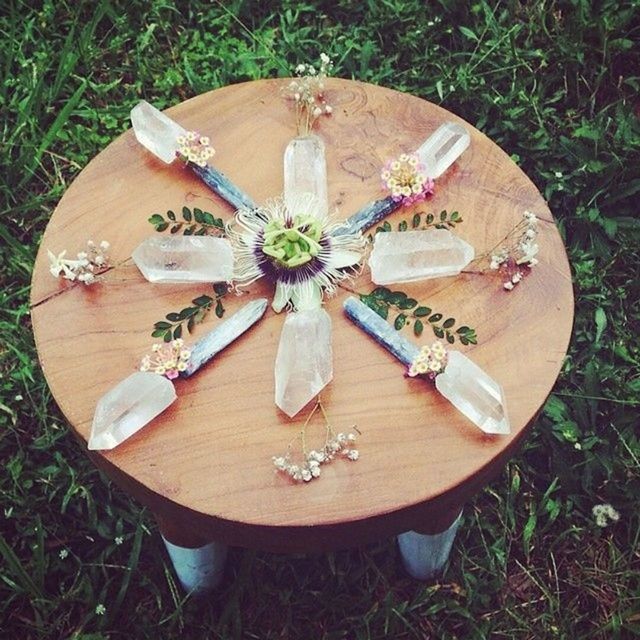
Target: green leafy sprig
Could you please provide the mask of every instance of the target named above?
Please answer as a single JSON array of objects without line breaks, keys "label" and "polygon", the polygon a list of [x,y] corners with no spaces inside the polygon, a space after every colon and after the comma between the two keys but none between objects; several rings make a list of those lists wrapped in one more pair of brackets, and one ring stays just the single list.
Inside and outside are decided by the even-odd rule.
[{"label": "green leafy sprig", "polygon": [[223,220],[214,216],[210,213],[197,208],[191,209],[185,206],[182,210],[181,214],[182,220],[178,220],[176,214],[171,210],[167,211],[165,215],[154,213],[148,220],[154,227],[156,232],[165,232],[168,228],[171,234],[181,233],[186,236],[193,235],[197,236],[210,235],[216,235],[221,236],[225,235],[225,226]]},{"label": "green leafy sprig", "polygon": [[215,304],[215,313],[218,318],[222,318],[225,312],[222,299],[228,292],[228,286],[224,283],[218,283],[213,286],[216,298],[203,294],[192,300],[192,305],[185,308],[178,312],[171,312],[166,315],[164,320],[155,323],[152,337],[161,338],[166,342],[182,337],[185,323],[188,333],[192,333],[195,325],[201,323]]},{"label": "green leafy sprig", "polygon": [[[452,229],[464,221],[457,210],[448,214],[447,210],[442,210],[439,215],[423,212],[416,212],[412,217],[410,221],[406,220],[401,220],[397,225],[397,231],[418,230],[426,230],[431,228],[442,229]],[[393,228],[389,221],[384,221],[381,225],[376,228],[374,233],[387,232],[392,231]],[[369,236],[370,241],[373,236]]]},{"label": "green leafy sprig", "polygon": [[422,334],[426,324],[430,326],[436,336],[453,345],[457,338],[462,345],[477,344],[477,338],[475,330],[465,325],[455,328],[456,319],[452,317],[444,318],[442,313],[435,312],[429,307],[421,304],[415,299],[400,291],[392,291],[385,287],[378,287],[368,294],[359,294],[360,300],[387,321],[391,312],[395,315],[393,322],[395,329],[399,331],[405,327],[413,325],[413,334],[418,337]]}]

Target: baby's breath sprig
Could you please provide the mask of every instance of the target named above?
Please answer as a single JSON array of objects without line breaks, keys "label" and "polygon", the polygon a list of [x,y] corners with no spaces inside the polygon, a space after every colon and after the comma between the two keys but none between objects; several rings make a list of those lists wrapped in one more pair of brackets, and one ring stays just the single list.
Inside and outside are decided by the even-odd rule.
[{"label": "baby's breath sprig", "polygon": [[321,53],[318,69],[309,63],[298,64],[295,69],[296,78],[290,81],[283,91],[285,97],[294,100],[296,113],[296,126],[298,135],[309,135],[317,119],[323,115],[330,115],[334,109],[324,100],[324,81],[333,67],[333,63],[327,53]]},{"label": "baby's breath sprig", "polygon": [[178,157],[184,161],[193,163],[201,167],[205,167],[208,161],[215,153],[215,149],[211,146],[209,138],[194,131],[190,131],[183,135],[177,136],[177,142],[179,146],[177,153]]},{"label": "baby's breath sprig", "polygon": [[191,354],[191,353],[184,345],[184,341],[180,338],[164,344],[156,343],[152,345],[152,353],[145,355],[142,359],[140,367],[140,371],[145,372],[150,372],[165,376],[170,380],[177,378],[181,372],[186,370]]},{"label": "baby's breath sprig", "polygon": [[453,317],[446,317],[443,313],[437,312],[401,291],[393,291],[385,287],[380,286],[375,288],[368,294],[353,290],[351,291],[359,296],[360,300],[384,319],[388,320],[391,313],[395,315],[393,326],[399,331],[408,326],[413,325],[413,332],[416,337],[420,337],[426,326],[430,326],[436,337],[444,339],[450,344],[454,344],[457,338],[463,345],[477,344],[477,336],[474,329],[466,325],[456,327],[457,320]]},{"label": "baby's breath sprig", "polygon": [[[454,211],[450,213],[446,210],[443,210],[438,214],[429,213],[420,211],[415,213],[410,220],[402,219],[397,223],[397,231],[402,232],[412,230],[447,229],[453,229],[459,224],[463,222],[463,219],[458,211]],[[369,242],[372,242],[375,234],[394,231],[390,221],[385,220],[382,224],[376,227],[375,231],[367,236]]]},{"label": "baby's breath sprig", "polygon": [[489,269],[499,271],[503,278],[503,288],[508,291],[512,290],[538,262],[537,255],[539,251],[539,246],[536,241],[538,234],[538,220],[535,214],[525,210],[522,220],[506,235],[504,239],[483,257],[490,256]]},{"label": "baby's breath sprig", "polygon": [[186,236],[192,235],[196,236],[213,235],[220,237],[225,236],[225,225],[222,218],[217,218],[210,213],[202,210],[196,207],[192,209],[183,205],[181,212],[182,220],[177,219],[177,215],[173,210],[168,210],[165,215],[155,213],[148,218],[148,222],[152,225],[157,232],[163,232],[168,229],[171,234],[181,233]]},{"label": "baby's breath sprig", "polygon": [[77,253],[76,259],[69,259],[65,257],[68,251],[64,250],[57,255],[49,250],[48,255],[50,262],[50,273],[56,278],[61,277],[68,280],[81,282],[87,285],[93,284],[101,274],[111,267],[107,253],[110,246],[108,242],[103,240],[97,245],[91,240],[87,240],[87,250]]},{"label": "baby's breath sprig", "polygon": [[185,324],[188,332],[192,333],[196,324],[201,323],[215,304],[215,315],[221,319],[226,311],[221,300],[227,295],[229,288],[226,283],[217,283],[213,286],[215,294],[215,299],[210,296],[203,294],[192,300],[192,306],[188,306],[179,311],[166,314],[165,319],[154,323],[154,328],[151,335],[155,338],[162,338],[166,344],[182,337]]},{"label": "baby's breath sprig", "polygon": [[[296,482],[308,482],[321,476],[321,466],[330,462],[339,456],[351,461],[356,461],[359,457],[359,452],[355,447],[357,436],[352,432],[346,433],[340,432],[335,434],[319,397],[314,407],[307,418],[298,435],[289,443],[285,456],[273,456],[272,461],[278,471],[287,475]],[[312,418],[319,409],[325,421],[326,436],[324,445],[320,448],[308,450],[306,443],[306,430]],[[298,463],[293,461],[293,447],[297,440],[301,441],[301,459]],[[353,429],[357,431],[355,425]]]}]

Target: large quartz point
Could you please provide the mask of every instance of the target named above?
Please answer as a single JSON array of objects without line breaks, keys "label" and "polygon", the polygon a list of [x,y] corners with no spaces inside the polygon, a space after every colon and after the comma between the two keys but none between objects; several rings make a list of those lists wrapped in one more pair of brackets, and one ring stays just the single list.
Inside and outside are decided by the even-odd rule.
[{"label": "large quartz point", "polygon": [[431,229],[427,230],[396,232],[381,232],[376,234],[373,249],[368,262],[371,269],[371,277],[374,283],[381,285],[456,275],[475,257],[473,247],[446,229]]},{"label": "large quartz point", "polygon": [[131,110],[130,116],[134,132],[138,142],[164,162],[169,163],[176,159],[176,154],[179,147],[177,140],[178,136],[186,135],[186,130],[163,113],[145,101],[142,101]]},{"label": "large quartz point", "polygon": [[325,217],[328,213],[327,173],[324,142],[317,136],[313,134],[292,139],[286,147],[284,157],[284,193],[285,203],[290,211],[294,211],[296,204],[304,194],[313,194],[319,204],[318,211],[320,216]]},{"label": "large quartz point", "polygon": [[89,450],[112,449],[134,434],[165,410],[176,398],[174,386],[169,380],[158,374],[146,372],[135,372],[100,398],[97,404],[88,445]]},{"label": "large quartz point", "polygon": [[456,351],[450,351],[444,372],[438,375],[435,380],[435,386],[440,393],[464,415],[483,431],[489,434],[510,434],[510,427],[507,412],[504,392],[500,384],[487,375],[480,367],[461,353]]},{"label": "large quartz point", "polygon": [[468,147],[470,143],[470,137],[465,128],[458,124],[447,122],[439,127],[416,151],[422,163],[425,167],[425,173],[430,177],[435,179],[442,175]]},{"label": "large quartz point", "polygon": [[331,381],[333,374],[331,332],[331,320],[324,308],[313,309],[289,313],[284,323],[277,352],[275,367],[275,401],[277,406],[290,417],[294,416],[308,403]]},{"label": "large quartz point", "polygon": [[227,239],[203,236],[153,236],[148,238],[137,247],[131,256],[147,281],[158,283],[220,282],[231,281],[233,276],[233,253],[231,245]]}]

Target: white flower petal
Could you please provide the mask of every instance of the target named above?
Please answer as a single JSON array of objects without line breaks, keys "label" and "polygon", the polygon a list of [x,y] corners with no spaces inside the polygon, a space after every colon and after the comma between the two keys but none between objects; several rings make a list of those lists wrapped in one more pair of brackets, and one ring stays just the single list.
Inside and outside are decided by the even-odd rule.
[{"label": "white flower petal", "polygon": [[338,269],[353,266],[360,262],[362,255],[360,252],[347,250],[344,249],[332,248],[329,258],[327,262],[327,266]]},{"label": "white flower petal", "polygon": [[301,193],[296,193],[286,196],[286,206],[283,202],[283,208],[285,212],[283,218],[300,214],[312,216],[317,219],[324,222],[328,220],[328,213],[324,211],[320,200],[312,193],[305,192]]},{"label": "white flower petal", "polygon": [[299,311],[316,309],[321,307],[322,299],[322,289],[314,280],[308,280],[300,284],[292,286],[291,299],[292,304],[295,310]]},{"label": "white flower petal", "polygon": [[289,301],[290,292],[290,288],[288,284],[279,281],[276,283],[276,287],[272,303],[272,307],[277,314],[286,306]]}]

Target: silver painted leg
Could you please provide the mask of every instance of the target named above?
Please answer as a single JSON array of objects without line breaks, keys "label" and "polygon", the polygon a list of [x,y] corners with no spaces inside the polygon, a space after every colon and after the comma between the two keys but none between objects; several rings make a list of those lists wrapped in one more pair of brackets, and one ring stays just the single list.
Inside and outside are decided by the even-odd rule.
[{"label": "silver painted leg", "polygon": [[432,535],[422,534],[413,531],[409,531],[399,535],[397,539],[404,567],[411,576],[419,580],[430,580],[442,572],[449,557],[454,540],[461,521],[462,512],[448,529],[441,533]]},{"label": "silver painted leg", "polygon": [[205,593],[219,585],[223,577],[224,567],[228,549],[226,545],[215,541],[198,548],[188,548],[178,546],[170,542],[163,536],[163,540],[179,581],[185,591],[197,594]]}]

